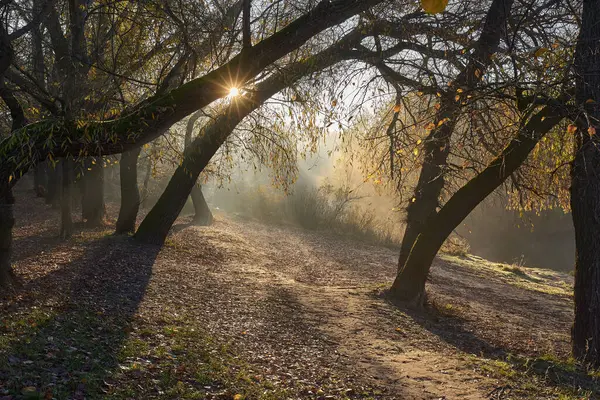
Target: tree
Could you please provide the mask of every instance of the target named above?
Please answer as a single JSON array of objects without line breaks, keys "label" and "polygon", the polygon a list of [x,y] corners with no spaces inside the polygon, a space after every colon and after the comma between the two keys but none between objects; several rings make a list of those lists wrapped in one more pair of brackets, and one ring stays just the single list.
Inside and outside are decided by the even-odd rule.
[{"label": "tree", "polygon": [[400,272],[404,265],[418,235],[429,218],[435,213],[445,182],[445,171],[450,150],[450,141],[461,111],[460,100],[460,92],[472,92],[479,84],[492,61],[492,56],[497,50],[503,36],[512,5],[513,0],[494,0],[490,6],[479,39],[475,45],[475,49],[467,64],[452,82],[448,89],[441,92],[440,107],[433,120],[433,128],[424,141],[424,156],[421,170],[414,194],[407,206],[406,225],[405,233],[402,241],[398,265]]},{"label": "tree", "polygon": [[[241,86],[253,78],[278,59],[298,48],[320,32],[344,21],[356,14],[382,2],[382,0],[342,0],[332,1],[324,0],[280,30],[250,48],[246,48],[223,65],[203,76],[192,80],[164,95],[148,99],[134,110],[110,121],[82,121],[73,128],[59,119],[49,119],[31,124],[14,132],[11,137],[0,142],[0,206],[13,204],[9,194],[16,181],[33,165],[49,157],[82,156],[98,156],[120,153],[149,142],[162,133],[173,124],[217,99],[227,96],[230,87],[235,84]],[[0,219],[0,231],[10,231],[12,227],[12,218]],[[6,252],[2,264],[4,277],[10,273],[10,263]]]},{"label": "tree", "polygon": [[[37,14],[30,23],[19,29],[11,33],[9,33],[4,21],[0,21],[0,96],[9,109],[12,120],[12,132],[22,129],[27,123],[24,111],[19,101],[15,96],[13,91],[6,87],[5,74],[12,62],[15,55],[12,42],[32,29],[46,11],[45,9]],[[10,260],[12,249],[12,228],[15,222],[13,211],[14,197],[11,188],[8,188],[1,193],[0,220],[4,221],[0,228],[0,282],[5,283],[12,283],[16,280],[10,264]]]},{"label": "tree", "polygon": [[575,264],[575,321],[572,329],[573,355],[577,358],[596,367],[600,366],[600,298],[598,294],[600,290],[600,250],[598,239],[600,235],[600,148],[600,140],[596,133],[600,126],[600,60],[598,56],[600,49],[600,0],[583,0],[580,34],[576,48],[574,68],[576,83],[576,100],[580,113],[576,119],[576,150],[571,172],[571,205],[573,222],[575,230],[576,255]]},{"label": "tree", "polygon": [[[179,15],[167,4],[166,13],[175,21],[182,39],[184,50],[179,59],[157,86],[156,96],[162,95],[180,86],[188,76],[196,71],[198,62],[205,63],[218,60],[210,60],[212,54],[216,54],[225,48],[232,48],[231,41],[223,40],[227,33],[233,31],[234,25],[241,8],[241,1],[237,1],[224,11],[219,8],[202,19],[201,25],[210,27],[209,33],[197,44],[190,43],[189,22],[185,21],[186,13],[181,9]],[[142,147],[138,147],[124,153],[121,158],[120,167],[121,205],[116,226],[116,234],[131,233],[135,232],[135,225],[140,203],[140,195],[137,180],[137,162]],[[200,212],[196,214],[198,223],[205,224],[212,218],[200,189],[194,191],[195,207]],[[204,215],[199,214],[204,211]]]},{"label": "tree", "polygon": [[433,260],[447,238],[469,214],[480,203],[495,190],[520,167],[540,140],[560,122],[566,115],[566,106],[560,101],[553,105],[548,105],[531,117],[526,123],[523,121],[516,137],[512,139],[499,156],[492,160],[488,166],[452,195],[450,199],[423,224],[421,231],[416,239],[408,257],[390,289],[390,293],[393,299],[406,302],[416,306],[422,306],[425,299],[425,283]]},{"label": "tree", "polygon": [[337,43],[319,53],[304,60],[295,63],[263,80],[250,90],[248,96],[238,96],[233,98],[231,104],[209,124],[203,128],[203,132],[187,146],[182,163],[176,170],[168,185],[156,204],[142,222],[135,235],[136,239],[144,242],[162,244],[166,238],[171,227],[181,211],[199,176],[214,155],[243,119],[274,95],[305,76],[347,59],[378,57],[396,53],[406,47],[405,42],[377,54],[362,49],[352,50],[366,37],[373,33],[363,26],[356,28]]}]

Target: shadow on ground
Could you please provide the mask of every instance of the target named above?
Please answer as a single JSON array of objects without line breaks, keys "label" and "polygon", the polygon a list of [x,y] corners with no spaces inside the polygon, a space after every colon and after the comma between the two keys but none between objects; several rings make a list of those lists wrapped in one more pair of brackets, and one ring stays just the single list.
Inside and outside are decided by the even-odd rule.
[{"label": "shadow on ground", "polygon": [[[9,302],[3,313],[11,313],[10,326],[0,325],[0,331],[4,331],[0,344],[0,389],[6,395],[12,395],[18,398],[47,398],[72,399],[95,398],[103,392],[103,380],[118,366],[118,356],[138,307],[143,298],[152,273],[152,269],[160,247],[141,245],[126,237],[105,237],[86,244],[83,255],[61,268],[36,280],[35,285],[41,287],[58,286],[51,290],[64,293],[63,301],[32,307],[11,307]],[[17,318],[13,314],[27,310]],[[9,332],[13,335],[3,335]]]},{"label": "shadow on ground", "polygon": [[571,361],[564,361],[551,356],[527,357],[516,354],[512,354],[510,349],[493,344],[481,337],[475,332],[469,329],[468,321],[460,316],[442,308],[434,302],[430,302],[421,310],[387,301],[391,304],[410,316],[415,322],[447,343],[465,353],[500,362],[500,364],[495,364],[497,371],[490,370],[492,374],[497,373],[505,378],[512,375],[513,371],[506,371],[504,365],[513,369],[515,376],[522,379],[528,375],[535,375],[543,380],[549,385],[577,391],[585,391],[594,396],[600,395],[600,383],[596,372],[586,370],[586,368]]}]

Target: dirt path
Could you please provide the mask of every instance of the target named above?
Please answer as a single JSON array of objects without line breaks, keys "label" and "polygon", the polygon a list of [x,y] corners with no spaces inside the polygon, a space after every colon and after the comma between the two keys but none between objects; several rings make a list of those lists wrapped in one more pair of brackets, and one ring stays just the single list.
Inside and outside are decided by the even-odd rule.
[{"label": "dirt path", "polygon": [[[434,399],[543,398],[556,397],[552,388],[545,388],[546,376],[526,377],[528,388],[513,388],[515,372],[503,360],[509,355],[565,357],[569,347],[568,331],[572,318],[569,277],[539,270],[511,269],[476,259],[437,259],[428,288],[432,305],[426,312],[415,313],[387,303],[378,294],[395,276],[396,251],[318,232],[267,225],[218,215],[212,227],[177,226],[163,249],[140,246],[129,240],[107,236],[110,230],[80,231],[67,243],[56,240],[55,213],[34,202],[21,204],[20,214],[34,216],[16,228],[16,270],[24,282],[24,289],[1,301],[3,319],[18,321],[14,326],[2,325],[5,338],[0,343],[0,391],[27,385],[43,390],[78,390],[68,398],[98,398],[91,382],[109,386],[107,398],[190,398],[233,399],[232,390],[244,382],[260,383],[260,394],[246,394],[247,398],[329,398]],[[188,359],[201,340],[211,355],[221,346],[233,346],[221,368],[234,365],[235,371],[223,372],[213,385],[199,383],[197,369],[191,374]],[[45,358],[40,368],[30,362],[35,345],[45,354],[64,353],[65,357]],[[167,366],[178,379],[168,383],[179,391],[177,395],[164,391],[164,371]],[[44,327],[24,337],[20,320]],[[45,316],[42,323],[31,318],[42,310]],[[176,344],[177,331],[187,332]],[[91,373],[97,364],[102,371]]]},{"label": "dirt path", "polygon": [[[222,216],[212,228],[188,228],[178,235],[197,235],[209,238],[211,245],[223,247],[236,255],[228,266],[228,275],[241,276],[265,292],[272,292],[293,302],[296,314],[288,317],[300,319],[325,334],[340,354],[340,361],[348,365],[372,385],[384,387],[389,394],[401,393],[408,398],[454,398],[481,399],[502,383],[474,370],[468,354],[497,355],[501,352],[524,351],[532,355],[568,351],[568,329],[571,316],[568,297],[545,294],[508,284],[493,274],[446,262],[437,261],[429,289],[436,301],[452,301],[454,310],[451,318],[411,316],[382,300],[376,294],[378,286],[391,282],[395,269],[396,251],[384,248],[359,244],[355,241],[287,227],[270,226],[248,221],[235,221]],[[462,318],[457,319],[459,308]]]}]

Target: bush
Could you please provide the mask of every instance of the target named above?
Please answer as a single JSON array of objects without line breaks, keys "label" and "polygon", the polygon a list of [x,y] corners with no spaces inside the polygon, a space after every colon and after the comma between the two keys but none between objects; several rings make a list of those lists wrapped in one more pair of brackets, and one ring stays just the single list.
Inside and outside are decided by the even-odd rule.
[{"label": "bush", "polygon": [[243,184],[239,185],[237,192],[222,190],[217,191],[212,199],[214,204],[230,212],[272,223],[288,223],[312,230],[325,230],[353,237],[369,243],[379,244],[391,247],[399,246],[401,235],[400,222],[392,219],[384,219],[380,216],[366,204],[365,199],[347,187],[335,187],[327,182],[317,187],[306,182],[299,182],[288,195],[279,194],[266,185],[258,185],[251,188]]}]

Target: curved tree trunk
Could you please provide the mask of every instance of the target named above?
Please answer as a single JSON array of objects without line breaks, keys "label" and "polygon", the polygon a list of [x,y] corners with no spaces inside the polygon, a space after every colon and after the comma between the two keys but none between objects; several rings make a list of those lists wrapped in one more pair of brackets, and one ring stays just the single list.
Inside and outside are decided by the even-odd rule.
[{"label": "curved tree trunk", "polygon": [[102,158],[92,158],[86,159],[86,166],[82,180],[82,217],[84,222],[84,226],[90,228],[102,226],[104,222],[105,211],[104,196],[104,171]]},{"label": "curved tree trunk", "polygon": [[146,243],[163,244],[171,227],[183,208],[199,174],[190,174],[186,172],[184,168],[180,166],[176,170],[165,190],[157,202],[141,223],[135,235],[136,239]]},{"label": "curved tree trunk", "polygon": [[585,116],[577,121],[578,132],[575,157],[572,164],[571,177],[571,205],[573,222],[575,230],[576,256],[575,271],[575,317],[572,333],[573,355],[578,359],[590,364],[596,368],[600,366],[600,197],[600,110],[598,106],[600,99],[600,18],[600,0],[583,0],[582,24],[575,55],[576,99],[580,109],[585,110]]},{"label": "curved tree trunk", "polygon": [[138,158],[142,148],[140,147],[122,154],[120,162],[120,176],[121,204],[118,219],[116,225],[116,234],[122,234],[133,233],[135,230],[136,220],[140,205],[140,196],[138,184],[137,170]]},{"label": "curved tree trunk", "polygon": [[456,94],[458,89],[464,92],[475,90],[485,71],[491,63],[491,57],[497,50],[514,0],[494,0],[489,8],[484,25],[473,55],[466,67],[459,74],[448,91],[442,94],[439,110],[433,122],[435,126],[424,141],[424,155],[423,164],[415,191],[407,206],[406,227],[402,242],[398,264],[399,271],[402,268],[408,257],[416,239],[428,221],[436,212],[444,185],[444,176],[447,166],[447,160],[450,150],[450,140],[461,109],[460,103],[461,99],[460,95],[456,99]]},{"label": "curved tree trunk", "polygon": [[417,238],[403,267],[397,276],[389,292],[390,297],[397,301],[406,302],[415,306],[422,306],[425,299],[425,284],[432,262],[444,242],[456,227],[468,216],[470,212],[507,179],[523,163],[539,141],[564,118],[564,108],[560,105],[550,106],[545,107],[529,120],[526,125],[521,128],[518,135],[506,146],[502,153],[491,162],[489,166],[458,190],[438,212],[430,218]]},{"label": "curved tree trunk", "polygon": [[197,180],[199,175],[219,148],[242,118],[249,113],[250,101],[240,101],[234,100],[233,104],[229,107],[227,112],[218,117],[210,126],[205,129],[203,134],[195,140],[193,144],[186,152],[182,165],[178,167],[158,201],[143,220],[135,235],[136,239],[147,243],[162,244],[167,237],[168,233],[184,206]]}]

